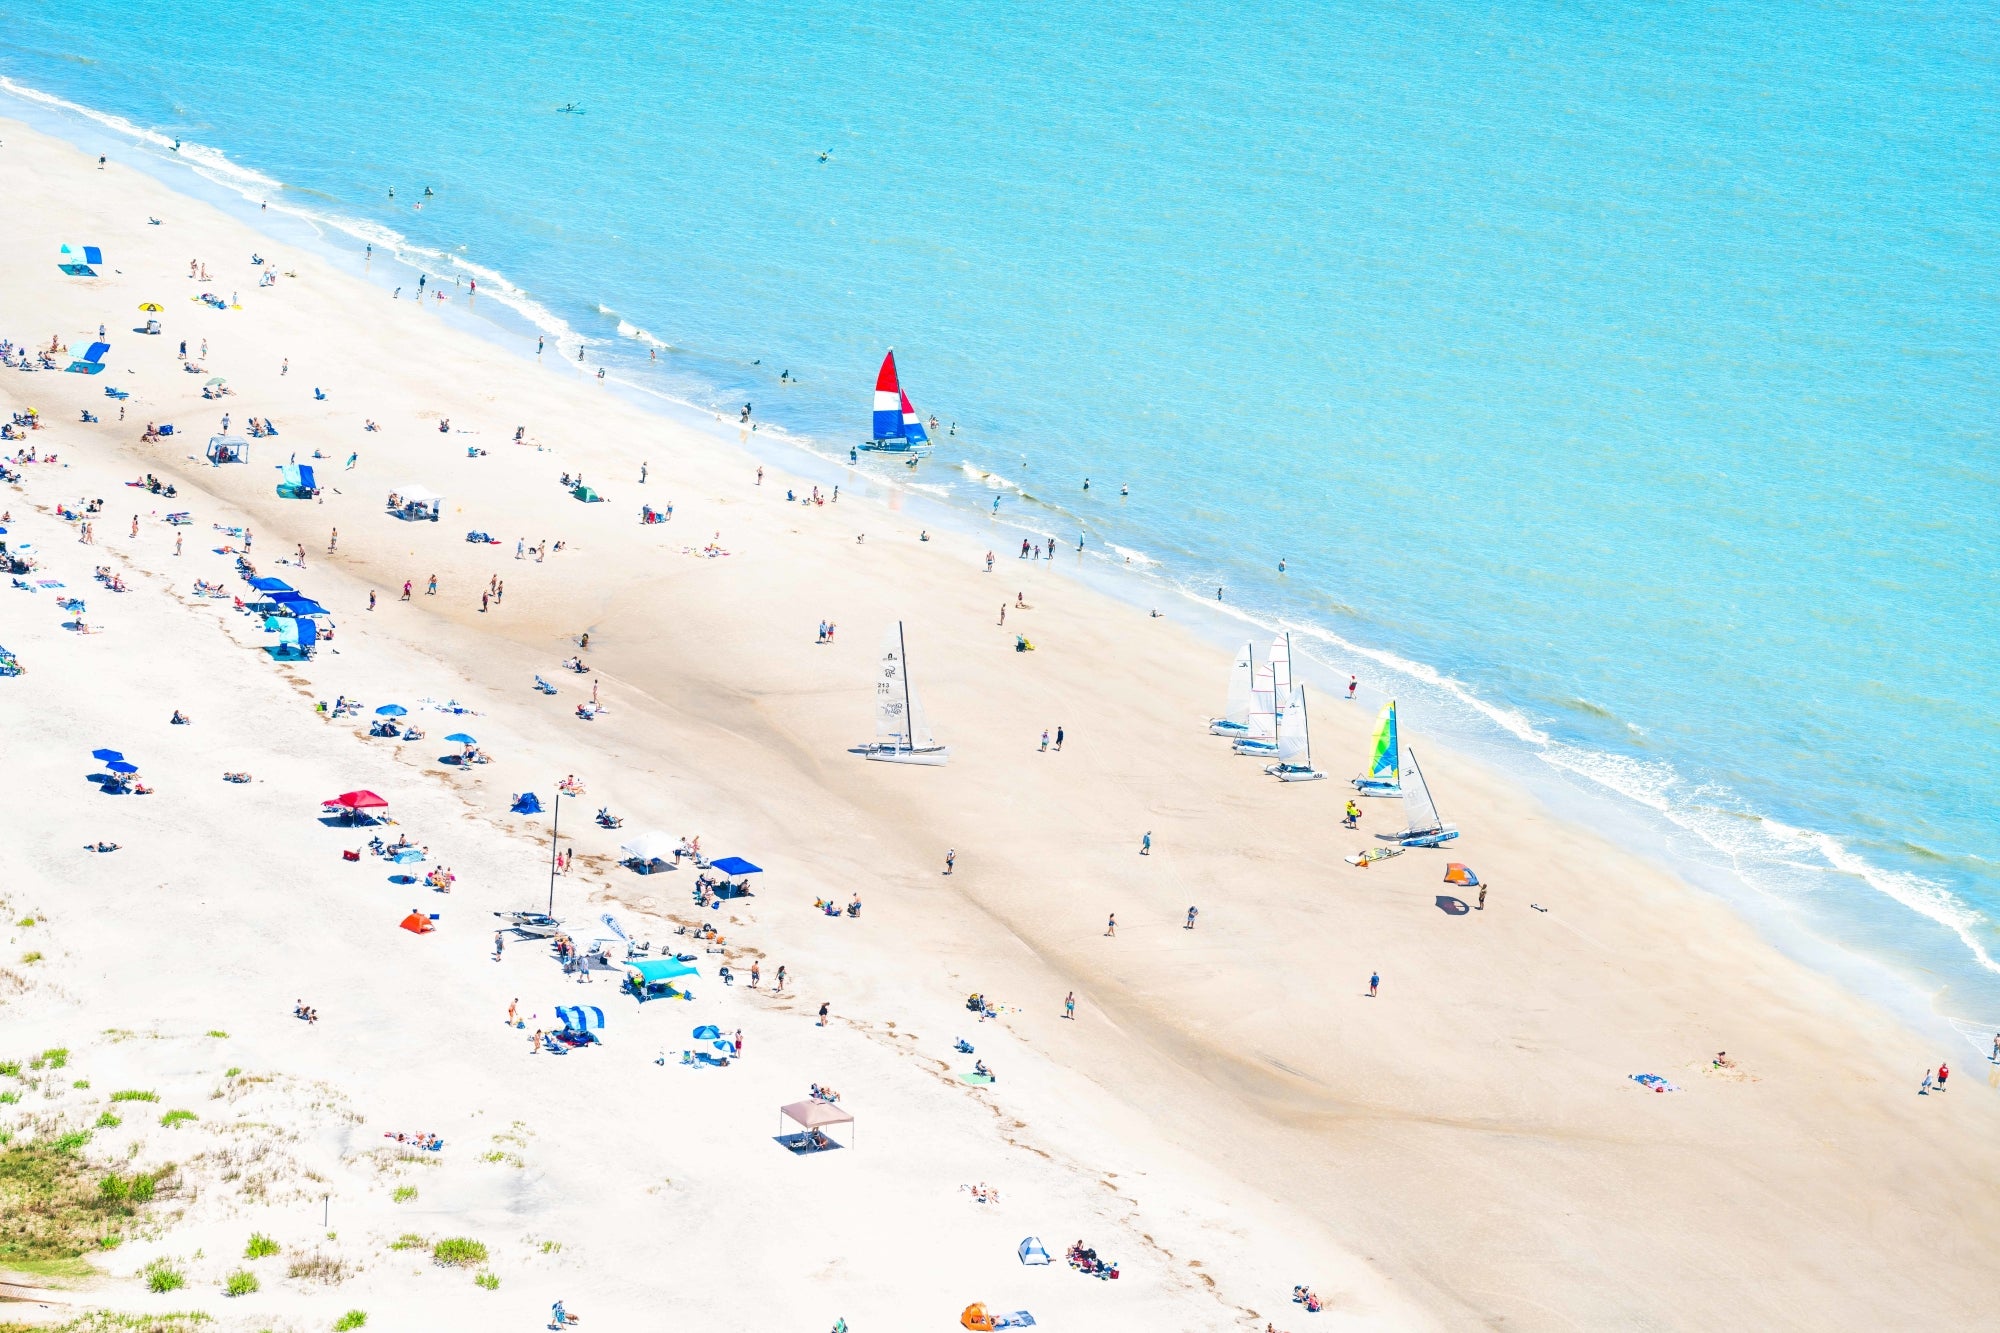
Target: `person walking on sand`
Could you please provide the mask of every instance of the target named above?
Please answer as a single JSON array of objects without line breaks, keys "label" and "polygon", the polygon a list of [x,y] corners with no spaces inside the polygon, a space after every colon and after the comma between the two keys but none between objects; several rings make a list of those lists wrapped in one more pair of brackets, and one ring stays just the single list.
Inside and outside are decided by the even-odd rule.
[{"label": "person walking on sand", "polygon": [[402,595],[400,600],[406,602],[410,601],[412,597],[413,586],[412,581],[406,579],[403,588]]},{"label": "person walking on sand", "polygon": [[338,535],[337,527],[331,530],[329,543],[327,548],[329,553],[337,551]]},{"label": "person walking on sand", "polygon": [[1066,994],[1063,1017],[1068,1020],[1073,1020],[1076,1004],[1076,1000],[1073,990]]},{"label": "person walking on sand", "polygon": [[1139,854],[1149,856],[1152,844],[1151,831],[1147,831],[1142,838],[1142,845]]},{"label": "person walking on sand", "polygon": [[427,589],[427,595],[436,595],[438,584],[437,576],[434,574],[429,577]]},{"label": "person walking on sand", "polygon": [[1929,1095],[1931,1089],[1933,1085],[1933,1071],[1927,1068],[1920,1091],[1920,1095]]},{"label": "person walking on sand", "polygon": [[1040,750],[1044,752],[1048,751],[1050,744],[1050,732],[1045,728],[1041,735],[1040,746]]},{"label": "person walking on sand", "polygon": [[750,987],[754,989],[759,987],[761,979],[760,961],[753,960],[750,976]]},{"label": "person walking on sand", "polygon": [[182,535],[177,532],[175,539],[175,548],[174,553],[177,557],[181,555],[182,551]]},{"label": "person walking on sand", "polygon": [[518,1008],[518,996],[510,1003],[507,1014],[507,1023],[510,1028],[518,1027],[517,1012]]},{"label": "person walking on sand", "polygon": [[531,1053],[539,1053],[541,1049],[544,1035],[542,1030],[536,1029],[531,1038]]},{"label": "person walking on sand", "polygon": [[1351,797],[1347,802],[1343,819],[1344,826],[1350,829],[1356,828],[1363,812]]},{"label": "person walking on sand", "polygon": [[[1005,622],[1007,607],[1003,601],[999,613],[998,625],[1004,626]],[[136,536],[136,519],[135,517],[133,535]]]},{"label": "person walking on sand", "polygon": [[1106,937],[1115,937],[1116,927],[1116,918],[1115,912],[1108,915],[1107,929],[1104,933]]},{"label": "person walking on sand", "polygon": [[371,613],[376,608],[377,596],[375,590],[371,589],[369,593],[368,609]]},{"label": "person walking on sand", "polygon": [[1059,724],[1056,730],[1054,749],[1059,753],[1063,748],[1065,734],[1065,730],[1063,726]]},{"label": "person walking on sand", "polygon": [[297,563],[300,568],[306,567],[306,557],[302,543],[296,545],[296,557]]},{"label": "person walking on sand", "polygon": [[986,571],[991,573],[994,563],[994,556],[990,549],[985,558]]},{"label": "person walking on sand", "polygon": [[496,930],[494,958],[497,961],[501,958],[504,952],[504,932]]},{"label": "person walking on sand", "polygon": [[1195,926],[1198,909],[1191,905],[1187,910],[1187,915],[1184,930],[1193,930]]},{"label": "person walking on sand", "polygon": [[1483,883],[1480,888],[1477,900],[1477,906],[1479,910],[1483,911],[1486,903],[1487,891],[1487,886]]},{"label": "person walking on sand", "polygon": [[1346,698],[1350,701],[1355,700],[1358,681],[1357,677],[1351,674],[1349,684],[1347,689]]},{"label": "person walking on sand", "polygon": [[1947,1064],[1941,1062],[1937,1072],[1936,1086],[1939,1092],[1944,1091],[1950,1071]]},{"label": "person walking on sand", "polygon": [[824,1028],[827,1024],[830,1005],[830,1002],[823,1002],[819,1008],[818,1015],[817,1026]]},{"label": "person walking on sand", "polygon": [[948,849],[945,859],[943,874],[948,876],[953,874],[955,866],[955,849]]},{"label": "person walking on sand", "polygon": [[777,971],[774,982],[774,993],[781,993],[787,977],[787,968],[781,964]]},{"label": "person walking on sand", "polygon": [[482,592],[482,600],[481,609],[482,613],[487,612],[490,602],[491,596],[491,592]]},{"label": "person walking on sand", "polygon": [[1371,972],[1368,994],[1371,998],[1376,997],[1380,981],[1379,972]]}]

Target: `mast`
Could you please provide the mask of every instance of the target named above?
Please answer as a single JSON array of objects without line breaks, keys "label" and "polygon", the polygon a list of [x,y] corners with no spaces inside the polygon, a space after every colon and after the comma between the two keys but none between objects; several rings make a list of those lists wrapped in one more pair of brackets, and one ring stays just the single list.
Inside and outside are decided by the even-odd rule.
[{"label": "mast", "polygon": [[905,695],[904,724],[904,748],[912,752],[916,749],[915,738],[913,730],[914,720],[911,696],[910,676],[903,622],[899,619],[897,626],[898,645],[901,656],[903,689]]}]

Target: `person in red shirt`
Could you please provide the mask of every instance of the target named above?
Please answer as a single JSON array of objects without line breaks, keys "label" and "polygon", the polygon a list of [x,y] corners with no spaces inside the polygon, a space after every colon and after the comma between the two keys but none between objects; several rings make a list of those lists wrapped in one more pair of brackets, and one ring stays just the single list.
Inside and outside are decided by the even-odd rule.
[{"label": "person in red shirt", "polygon": [[1941,1063],[1938,1069],[1936,1083],[1939,1091],[1944,1091],[1949,1074],[1948,1065]]}]

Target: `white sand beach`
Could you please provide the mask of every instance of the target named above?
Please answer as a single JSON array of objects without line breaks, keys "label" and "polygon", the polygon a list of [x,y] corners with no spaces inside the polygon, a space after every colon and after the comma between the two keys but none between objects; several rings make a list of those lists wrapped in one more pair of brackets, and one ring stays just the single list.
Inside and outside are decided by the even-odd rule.
[{"label": "white sand beach", "polygon": [[[321,1330],[359,1309],[371,1330],[542,1328],[557,1299],[592,1328],[951,1330],[974,1301],[1053,1330],[1887,1327],[1986,1316],[2000,1218],[2000,1068],[1934,1041],[1777,951],[1728,908],[1447,749],[1424,745],[1424,771],[1462,838],[1360,870],[1343,863],[1401,813],[1373,800],[1358,832],[1338,822],[1375,710],[1315,694],[1314,749],[1333,781],[1283,785],[1202,728],[1220,704],[1228,650],[1043,563],[910,517],[900,495],[787,505],[814,484],[619,398],[584,369],[477,336],[440,315],[479,298],[400,299],[135,172],[0,120],[11,197],[0,260],[0,338],[79,355],[107,327],[101,375],[0,370],[0,418],[35,408],[42,426],[0,446],[19,482],[0,486],[3,539],[37,566],[0,591],[0,640],[26,671],[0,681],[1,1059],[10,1147],[85,1130],[92,1169],[178,1168],[158,1201],[79,1267],[22,1265],[0,1293],[0,1319],[55,1326],[87,1309],[206,1311],[220,1328]],[[563,801],[554,912],[580,947],[626,935],[696,955],[691,999],[633,1000],[615,967],[569,976],[544,940],[494,942],[497,912],[548,907],[551,814],[566,774],[584,791]],[[879,638],[898,617],[948,766],[866,763]],[[692,863],[644,877],[619,864],[619,844],[652,829],[761,866],[751,896],[697,908]],[[307,661],[277,661],[237,556],[326,605],[336,631]],[[778,1108],[837,1089],[836,1150],[788,1152]],[[602,1044],[559,1055],[529,1047],[566,1004],[602,1008]],[[277,423],[241,466],[201,458],[224,415]],[[343,825],[321,803],[356,788],[383,795],[392,825]],[[682,1064],[699,1024],[743,1037],[727,1066]],[[104,794],[100,747],[127,755],[151,794]],[[419,486],[444,496],[440,522],[400,521],[384,500]],[[1448,860],[1470,861],[1491,887],[1482,909],[1441,880]],[[320,496],[280,499],[278,464],[314,465]],[[100,277],[58,271],[58,244],[102,246]],[[423,741],[371,738],[375,708],[395,703]],[[463,1236],[487,1247],[483,1262],[442,1267],[430,1247]],[[365,849],[376,834],[427,848],[425,861],[394,865]],[[1063,1259],[1078,1240],[1119,1269],[1097,1281]],[[143,1274],[161,1260],[187,1284],[155,1294]],[[1954,1066],[1949,1093],[1917,1094],[1941,1058]],[[453,765],[462,730],[492,762]],[[1016,1248],[1032,1235],[1055,1262],[1024,1266]],[[228,1275],[249,1270],[260,1290],[226,1297]],[[282,1251],[244,1259],[253,1231]]]}]

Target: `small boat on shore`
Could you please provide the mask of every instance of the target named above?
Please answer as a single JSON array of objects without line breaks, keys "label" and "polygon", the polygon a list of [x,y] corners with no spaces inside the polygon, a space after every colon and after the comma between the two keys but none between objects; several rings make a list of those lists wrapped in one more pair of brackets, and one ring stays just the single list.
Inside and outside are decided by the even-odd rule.
[{"label": "small boat on shore", "polygon": [[1238,652],[1232,666],[1224,715],[1209,720],[1209,733],[1234,739],[1249,735],[1249,719],[1253,704],[1253,686],[1256,670],[1254,643],[1246,642]]},{"label": "small boat on shore", "polygon": [[941,767],[949,758],[949,748],[937,743],[921,706],[908,667],[903,623],[899,620],[887,628],[877,666],[876,693],[876,741],[857,750],[870,760]]},{"label": "small boat on shore", "polygon": [[1368,769],[1365,774],[1351,781],[1360,795],[1390,797],[1401,795],[1401,763],[1396,703],[1392,698],[1381,710],[1375,730]]},{"label": "small boat on shore", "polygon": [[1265,772],[1286,782],[1323,781],[1327,775],[1313,767],[1311,760],[1309,725],[1303,685],[1294,686],[1293,699],[1278,719],[1277,762],[1266,766]]},{"label": "small boat on shore", "polygon": [[1435,847],[1460,836],[1457,827],[1443,823],[1412,750],[1408,756],[1408,768],[1402,779],[1401,792],[1407,827],[1397,833],[1377,834],[1377,838],[1406,847]]},{"label": "small boat on shore", "polygon": [[893,350],[889,349],[882,363],[875,388],[872,429],[874,437],[859,446],[864,451],[926,455],[932,449],[928,433],[900,385]]}]

